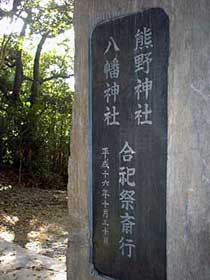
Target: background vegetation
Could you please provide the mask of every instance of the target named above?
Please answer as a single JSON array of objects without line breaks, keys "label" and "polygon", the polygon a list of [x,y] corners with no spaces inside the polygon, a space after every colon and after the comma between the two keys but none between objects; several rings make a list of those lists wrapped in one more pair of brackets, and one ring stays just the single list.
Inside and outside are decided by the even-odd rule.
[{"label": "background vegetation", "polygon": [[[0,4],[0,23],[4,28],[0,35],[0,170],[11,169],[16,173],[19,183],[33,185],[40,187],[62,188],[66,186],[67,178],[67,165],[69,153],[70,129],[73,95],[69,80],[73,75],[73,56],[70,46],[72,23],[72,1],[66,0],[15,0],[10,2],[2,0]],[[53,47],[57,43],[57,47]]]}]

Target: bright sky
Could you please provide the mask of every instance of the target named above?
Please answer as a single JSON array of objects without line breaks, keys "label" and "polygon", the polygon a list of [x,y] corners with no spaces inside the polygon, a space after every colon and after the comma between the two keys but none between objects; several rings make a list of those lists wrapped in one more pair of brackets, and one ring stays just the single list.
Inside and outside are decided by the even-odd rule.
[{"label": "bright sky", "polygon": [[3,18],[0,22],[1,26],[0,33],[0,35],[10,35],[12,33],[16,32],[20,32],[21,28],[22,28],[23,22],[21,19],[19,19],[16,21],[11,22],[11,19],[7,18]]},{"label": "bright sky", "polygon": [[1,4],[1,8],[5,10],[9,10],[8,11],[12,9],[12,5],[13,1],[8,1],[8,3],[3,1]]}]

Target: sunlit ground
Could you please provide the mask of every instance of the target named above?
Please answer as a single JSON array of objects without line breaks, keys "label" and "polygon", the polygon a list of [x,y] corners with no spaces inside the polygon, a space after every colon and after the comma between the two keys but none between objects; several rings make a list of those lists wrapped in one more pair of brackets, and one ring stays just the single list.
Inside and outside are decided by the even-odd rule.
[{"label": "sunlit ground", "polygon": [[0,238],[10,242],[12,241],[21,246],[31,250],[31,251],[55,258],[61,261],[65,261],[65,257],[67,245],[68,226],[67,211],[67,191],[32,189],[14,186],[1,183],[0,192]]}]

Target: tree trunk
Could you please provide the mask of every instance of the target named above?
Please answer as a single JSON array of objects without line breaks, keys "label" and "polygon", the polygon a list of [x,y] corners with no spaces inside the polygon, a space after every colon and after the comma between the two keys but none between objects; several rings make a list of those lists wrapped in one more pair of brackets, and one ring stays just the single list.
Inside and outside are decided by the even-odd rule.
[{"label": "tree trunk", "polygon": [[[16,51],[16,55],[15,68],[16,66],[15,72],[15,76],[13,88],[13,97],[16,99],[18,99],[23,80],[23,71],[22,54],[22,46],[19,46],[18,50]],[[27,23],[25,22],[22,29],[20,34],[20,38],[25,36],[26,29],[27,25]]]},{"label": "tree trunk", "polygon": [[31,90],[31,103],[32,105],[35,104],[36,100],[39,95],[40,85],[41,81],[40,80],[40,62],[41,52],[44,44],[47,38],[48,34],[49,33],[47,33],[43,35],[37,47],[37,48],[34,61],[33,72],[33,80]]},{"label": "tree trunk", "polygon": [[16,100],[19,96],[19,94],[21,87],[23,79],[23,73],[22,56],[22,50],[18,51],[17,50],[16,59],[16,67],[14,83],[13,90],[13,95],[15,98]]},{"label": "tree trunk", "polygon": [[75,4],[75,60],[76,98],[74,106],[71,152],[69,185],[69,215],[70,231],[67,263],[68,267],[68,280],[81,280],[106,279],[93,273],[91,257],[91,244],[90,240],[91,232],[89,224],[91,217],[91,194],[88,188],[89,181],[88,136],[88,110],[89,106],[88,91],[90,83],[89,76],[89,40],[95,25],[100,22],[131,13],[139,12],[146,8],[159,7],[163,9],[169,17],[170,29],[170,51],[168,77],[168,151],[167,174],[167,280],[174,280],[209,280],[210,270],[210,257],[208,245],[210,241],[209,229],[210,225],[210,210],[209,206],[210,196],[210,140],[210,110],[209,86],[210,64],[209,56],[210,36],[210,1],[206,0],[199,1],[195,0],[174,1],[164,0],[129,0],[125,1],[119,0],[77,0]]}]

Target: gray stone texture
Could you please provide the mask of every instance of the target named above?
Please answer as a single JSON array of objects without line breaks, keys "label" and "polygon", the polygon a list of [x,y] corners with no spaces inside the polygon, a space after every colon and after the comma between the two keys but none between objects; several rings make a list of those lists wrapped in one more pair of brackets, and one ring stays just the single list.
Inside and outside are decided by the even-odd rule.
[{"label": "gray stone texture", "polygon": [[103,20],[140,11],[145,8],[156,7],[162,7],[168,15],[170,20],[170,51],[168,77],[168,153],[167,176],[167,264],[168,280],[210,280],[210,274],[210,176],[210,0],[204,0],[114,0],[75,0],[75,48],[76,52],[75,61],[76,95],[74,109],[70,166],[69,195],[69,220],[71,227],[68,254],[68,280],[88,280],[99,279],[99,277],[93,274],[90,258],[90,235],[89,218],[91,213],[90,196],[88,185],[88,114],[89,64],[88,58],[89,48],[89,39],[94,26]]}]

